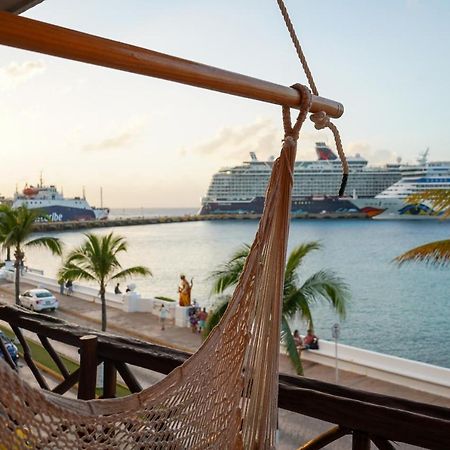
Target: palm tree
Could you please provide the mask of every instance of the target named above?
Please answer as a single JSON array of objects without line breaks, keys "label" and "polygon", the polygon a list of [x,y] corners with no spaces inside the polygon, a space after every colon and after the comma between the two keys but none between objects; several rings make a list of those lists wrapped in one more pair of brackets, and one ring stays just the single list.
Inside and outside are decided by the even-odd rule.
[{"label": "palm tree", "polygon": [[39,216],[39,211],[31,210],[24,206],[14,209],[6,205],[0,205],[0,241],[3,247],[7,249],[14,249],[15,267],[15,303],[19,304],[21,268],[25,257],[24,248],[35,247],[44,247],[48,249],[55,255],[61,255],[61,243],[59,239],[51,237],[40,237],[30,240],[30,237],[33,232],[33,224]]},{"label": "palm tree", "polygon": [[135,266],[127,269],[123,269],[116,256],[122,252],[126,252],[128,247],[126,239],[111,232],[107,235],[101,236],[89,233],[85,235],[86,239],[79,247],[71,251],[65,260],[58,274],[59,280],[80,280],[93,281],[99,283],[102,312],[102,331],[106,331],[107,323],[105,293],[107,284],[113,280],[121,280],[134,275],[146,276],[151,275],[151,271],[147,268],[143,266]]},{"label": "palm tree", "polygon": [[423,202],[428,202],[432,205],[433,209],[436,213],[442,213],[442,218],[444,219],[450,217],[450,190],[440,189],[433,189],[422,192],[414,194],[407,198],[408,203],[419,204]]},{"label": "palm tree", "polygon": [[[300,357],[295,344],[289,322],[297,313],[307,322],[309,328],[313,328],[313,321],[311,306],[320,301],[328,302],[341,318],[345,318],[347,301],[351,298],[348,285],[332,271],[326,270],[321,270],[312,275],[301,284],[298,271],[305,257],[311,252],[321,248],[320,243],[313,241],[295,247],[290,254],[286,264],[283,297],[281,333],[281,338],[298,374],[303,376],[303,369]],[[250,250],[250,246],[246,244],[237,250],[231,259],[211,275],[213,282],[212,292],[216,294],[222,293],[228,288],[237,284]],[[229,301],[229,297],[221,300],[209,316],[204,332],[205,338],[219,321],[225,311]]]},{"label": "palm tree", "polygon": [[[417,247],[406,252],[394,259],[394,261],[401,265],[406,262],[423,262],[438,267],[444,267],[450,264],[450,239],[428,243]],[[433,209],[438,212],[443,212],[442,218],[450,218],[450,190],[430,190],[425,192],[413,195],[407,199],[418,203],[422,201],[429,201],[432,205]]]}]

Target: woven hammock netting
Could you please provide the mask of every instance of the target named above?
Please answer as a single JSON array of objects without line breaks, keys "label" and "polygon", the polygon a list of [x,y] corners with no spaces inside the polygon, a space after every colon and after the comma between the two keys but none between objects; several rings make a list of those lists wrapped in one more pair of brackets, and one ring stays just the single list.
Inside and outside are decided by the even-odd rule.
[{"label": "woven hammock netting", "polygon": [[278,378],[281,307],[290,213],[293,170],[299,129],[305,118],[312,100],[309,92],[305,87],[302,94],[302,108],[294,128],[290,124],[289,110],[284,108],[285,137],[281,154],[274,164],[266,195],[265,207],[255,239],[239,282],[225,314],[198,351],[181,366],[172,371],[164,380],[139,393],[117,399],[83,401],[70,399],[36,389],[23,382],[16,373],[4,363],[0,361],[0,448],[13,449],[219,449],[274,449],[277,424]]}]

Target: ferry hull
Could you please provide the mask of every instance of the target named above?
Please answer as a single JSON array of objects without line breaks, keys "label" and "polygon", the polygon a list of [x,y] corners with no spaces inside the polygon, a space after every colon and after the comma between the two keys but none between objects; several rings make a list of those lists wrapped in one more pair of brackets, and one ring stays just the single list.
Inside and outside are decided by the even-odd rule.
[{"label": "ferry hull", "polygon": [[95,220],[96,216],[93,210],[61,206],[50,206],[37,209],[39,216],[36,222],[55,222],[78,221],[82,221]]},{"label": "ferry hull", "polygon": [[[323,198],[293,198],[290,211],[294,214],[303,214],[348,213],[357,213],[361,212],[359,208],[355,206],[352,200],[335,197],[327,197]],[[199,215],[216,214],[262,214],[264,206],[264,197],[256,197],[250,201],[220,202],[205,202],[202,206]]]}]

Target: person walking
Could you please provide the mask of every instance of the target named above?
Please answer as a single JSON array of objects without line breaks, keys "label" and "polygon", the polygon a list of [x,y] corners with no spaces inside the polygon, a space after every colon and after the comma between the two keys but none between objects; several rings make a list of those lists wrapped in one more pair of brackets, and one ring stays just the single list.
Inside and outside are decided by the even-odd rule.
[{"label": "person walking", "polygon": [[64,288],[65,284],[63,279],[60,279],[58,285],[59,283],[59,289],[60,295],[64,295]]},{"label": "person walking", "polygon": [[66,286],[66,295],[70,296],[71,295],[73,294],[73,282],[70,280],[69,279],[66,283],[65,288]]},{"label": "person walking", "polygon": [[200,334],[203,330],[205,326],[208,315],[207,311],[206,313],[206,308],[204,308],[200,311],[199,311],[197,316],[198,320],[198,331]]},{"label": "person walking", "polygon": [[165,308],[164,304],[161,304],[159,315],[160,317],[161,330],[165,331],[165,326],[166,320],[168,316],[168,312],[167,308]]}]

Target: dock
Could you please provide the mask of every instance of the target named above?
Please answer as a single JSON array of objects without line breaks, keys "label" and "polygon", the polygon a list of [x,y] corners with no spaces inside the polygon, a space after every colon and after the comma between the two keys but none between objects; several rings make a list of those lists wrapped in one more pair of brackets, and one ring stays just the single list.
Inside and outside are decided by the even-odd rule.
[{"label": "dock", "polygon": [[[260,220],[261,214],[219,214],[203,215],[191,214],[193,215],[173,216],[145,217],[132,217],[116,218],[104,220],[80,221],[50,222],[41,222],[35,223],[34,227],[37,232],[45,232],[82,230],[100,228],[110,228],[130,226],[177,223],[205,221],[248,220]],[[310,213],[300,214],[293,214],[292,220],[312,219],[323,220],[327,219],[331,220],[342,219],[356,219],[365,220],[369,218],[365,213],[326,213],[314,214]]]}]

